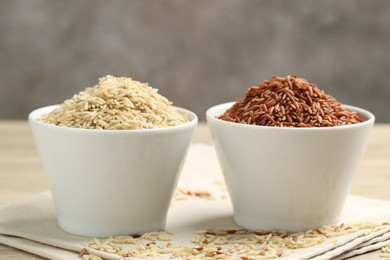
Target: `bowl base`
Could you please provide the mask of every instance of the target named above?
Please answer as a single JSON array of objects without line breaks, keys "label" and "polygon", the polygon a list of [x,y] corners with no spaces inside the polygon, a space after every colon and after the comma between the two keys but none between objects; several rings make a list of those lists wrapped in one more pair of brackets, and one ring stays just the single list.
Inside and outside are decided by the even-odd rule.
[{"label": "bowl base", "polygon": [[303,232],[317,228],[318,228],[324,225],[340,224],[340,218],[338,217],[333,218],[326,221],[323,220],[319,221],[310,221],[309,223],[304,221],[292,221],[294,220],[288,221],[275,223],[275,220],[268,220],[259,218],[247,217],[238,214],[234,214],[233,218],[235,223],[239,226],[249,230],[260,230],[269,231],[280,230],[288,232]]},{"label": "bowl base", "polygon": [[120,225],[117,223],[106,223],[102,224],[90,223],[77,223],[68,219],[59,217],[58,222],[59,227],[64,231],[72,234],[85,237],[102,238],[106,238],[112,236],[126,235],[139,234],[141,235],[146,232],[157,231],[161,231],[165,229],[165,220],[158,223],[151,223],[147,226],[134,226],[134,223],[128,223],[128,225]]}]

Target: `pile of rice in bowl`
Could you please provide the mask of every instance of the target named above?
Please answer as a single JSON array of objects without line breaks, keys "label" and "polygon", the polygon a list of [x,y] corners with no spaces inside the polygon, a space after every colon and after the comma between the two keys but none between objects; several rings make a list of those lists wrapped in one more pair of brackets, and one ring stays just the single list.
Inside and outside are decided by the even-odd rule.
[{"label": "pile of rice in bowl", "polygon": [[316,84],[310,83],[305,79],[295,75],[283,77],[273,76],[270,80],[266,80],[259,85],[249,88],[246,93],[245,97],[237,99],[234,105],[218,118],[227,121],[238,123],[264,126],[287,127],[327,127],[347,125],[359,123],[363,121],[356,112],[347,110],[333,97],[318,88]]},{"label": "pile of rice in bowl", "polygon": [[107,130],[126,130],[147,129],[160,128],[174,126],[183,124],[189,121],[188,115],[179,113],[173,106],[171,102],[166,98],[158,94],[158,90],[149,86],[148,83],[143,83],[124,77],[116,77],[108,75],[99,79],[99,83],[93,87],[87,88],[74,96],[70,99],[66,100],[55,109],[49,113],[41,116],[40,121],[45,123],[68,127],[77,128]]}]

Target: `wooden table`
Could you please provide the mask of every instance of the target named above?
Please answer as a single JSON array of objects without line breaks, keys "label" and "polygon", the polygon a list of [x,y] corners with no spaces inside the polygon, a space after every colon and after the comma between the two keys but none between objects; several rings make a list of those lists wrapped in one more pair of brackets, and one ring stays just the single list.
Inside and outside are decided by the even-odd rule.
[{"label": "wooden table", "polygon": [[[29,126],[26,121],[0,121],[0,205],[39,193],[48,189],[48,185],[46,181],[40,161],[35,148]],[[352,189],[353,194],[366,196],[376,198],[390,200],[390,124],[376,124],[370,136],[366,152],[363,160],[360,165],[359,170],[354,182]],[[0,259],[42,259],[42,258],[0,244]],[[197,128],[192,142],[212,143],[209,131],[205,124],[201,123]],[[366,259],[379,259],[379,252],[373,252],[365,255],[353,258],[361,260]]]}]

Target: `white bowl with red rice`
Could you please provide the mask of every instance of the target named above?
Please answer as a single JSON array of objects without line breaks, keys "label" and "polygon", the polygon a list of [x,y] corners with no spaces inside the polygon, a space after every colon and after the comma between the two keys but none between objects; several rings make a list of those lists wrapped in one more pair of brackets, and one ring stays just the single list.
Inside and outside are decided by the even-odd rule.
[{"label": "white bowl with red rice", "polygon": [[363,121],[355,124],[329,127],[310,127],[312,128],[263,126],[231,122],[218,118],[234,105],[234,101],[212,107],[206,113],[207,120],[234,209],[234,219],[237,224],[248,229],[262,229],[269,230],[278,229],[290,231],[302,231],[339,222],[344,203],[349,193],[354,176],[364,153],[369,133],[374,123],[375,118],[373,114],[363,109],[346,105],[342,106],[347,110],[357,112]]}]

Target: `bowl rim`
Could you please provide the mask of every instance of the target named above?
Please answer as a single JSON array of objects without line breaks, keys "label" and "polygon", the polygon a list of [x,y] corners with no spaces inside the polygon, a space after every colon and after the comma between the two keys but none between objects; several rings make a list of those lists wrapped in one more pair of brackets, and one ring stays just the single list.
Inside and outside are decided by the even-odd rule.
[{"label": "bowl rim", "polygon": [[51,105],[38,108],[30,112],[28,116],[28,121],[30,124],[35,124],[40,126],[58,130],[88,133],[136,133],[140,134],[160,132],[164,132],[178,130],[189,128],[196,126],[198,122],[198,118],[195,113],[187,109],[175,106],[172,107],[178,111],[178,112],[183,113],[188,115],[190,119],[189,121],[179,125],[166,127],[147,129],[140,129],[118,130],[119,129],[114,130],[94,129],[80,128],[61,126],[42,122],[38,120],[38,117],[43,114],[48,113],[54,109],[59,107],[59,104]]},{"label": "bowl rim", "polygon": [[[360,127],[367,125],[371,125],[375,123],[375,118],[374,114],[367,110],[354,106],[343,104],[342,105],[345,109],[356,112],[366,118],[363,122],[361,122],[354,124],[338,126],[324,127],[283,127],[267,126],[248,124],[237,123],[223,120],[216,117],[216,116],[220,115],[234,104],[236,102],[232,101],[230,102],[223,103],[210,107],[206,112],[206,118],[208,122],[213,121],[228,126],[257,129],[266,129],[280,131],[280,130],[284,131],[288,130],[295,131],[312,131],[319,130],[324,131],[324,130],[328,131],[332,131],[332,129],[344,129]],[[222,113],[216,113],[221,110],[223,110]]]}]

